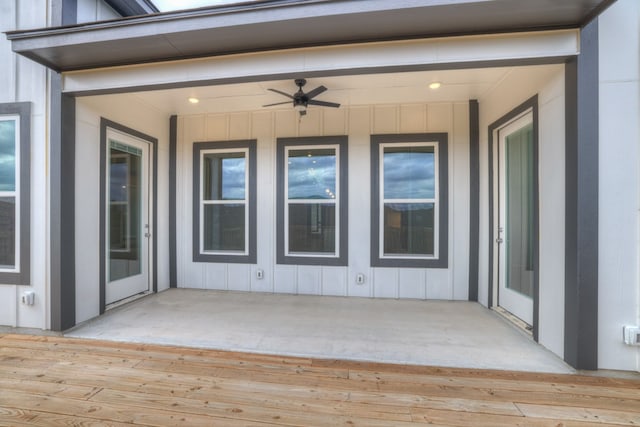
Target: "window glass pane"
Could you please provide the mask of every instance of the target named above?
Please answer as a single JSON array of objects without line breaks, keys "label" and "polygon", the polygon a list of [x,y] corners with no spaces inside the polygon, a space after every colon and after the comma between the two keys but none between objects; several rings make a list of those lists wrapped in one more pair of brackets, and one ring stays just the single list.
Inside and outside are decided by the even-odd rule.
[{"label": "window glass pane", "polygon": [[0,123],[0,191],[15,191],[15,177],[16,167],[15,163],[16,145],[16,120],[2,120]]},{"label": "window glass pane", "polygon": [[2,197],[0,200],[0,268],[15,268],[15,256],[16,242],[15,237],[16,219],[15,214],[16,212],[15,197]]},{"label": "window glass pane", "polygon": [[141,208],[142,204],[141,183],[142,164],[141,151],[134,147],[111,140],[109,171],[109,187],[108,191],[110,199],[109,204],[108,230],[109,238],[109,282],[140,274],[142,270],[141,247]]},{"label": "window glass pane", "polygon": [[383,159],[384,175],[384,199],[430,199],[435,197],[435,155],[433,146],[406,146],[402,147],[384,147]]},{"label": "window glass pane", "polygon": [[208,204],[204,206],[204,216],[203,221],[204,231],[204,240],[203,251],[245,251],[245,204]]},{"label": "window glass pane", "polygon": [[334,148],[327,149],[312,149],[290,150],[288,158],[288,195],[289,199],[331,199],[336,197],[336,153]]},{"label": "window glass pane", "polygon": [[506,223],[505,238],[506,272],[505,283],[506,287],[529,297],[533,298],[533,276],[531,272],[533,268],[534,231],[534,199],[533,124],[531,123],[523,128],[507,136],[505,143],[505,181],[506,185],[505,194],[505,217]]},{"label": "window glass pane", "polygon": [[245,200],[246,162],[245,153],[241,152],[233,153],[206,153],[203,157],[203,196],[204,200]]},{"label": "window glass pane", "polygon": [[384,205],[384,255],[390,255],[394,254],[403,255],[434,255],[434,203],[388,203]]},{"label": "window glass pane", "polygon": [[334,204],[289,204],[289,253],[335,253],[335,219],[336,209]]}]

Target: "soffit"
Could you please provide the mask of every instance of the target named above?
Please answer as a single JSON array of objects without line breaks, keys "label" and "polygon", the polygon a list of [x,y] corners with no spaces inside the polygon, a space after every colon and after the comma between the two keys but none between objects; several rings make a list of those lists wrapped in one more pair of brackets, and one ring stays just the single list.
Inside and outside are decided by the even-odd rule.
[{"label": "soffit", "polygon": [[8,32],[7,36],[15,52],[58,71],[66,71],[247,52],[344,43],[467,34],[523,31],[579,27],[613,2],[608,0],[400,0],[391,2],[387,0],[266,0],[255,2],[159,14],[64,27]]}]

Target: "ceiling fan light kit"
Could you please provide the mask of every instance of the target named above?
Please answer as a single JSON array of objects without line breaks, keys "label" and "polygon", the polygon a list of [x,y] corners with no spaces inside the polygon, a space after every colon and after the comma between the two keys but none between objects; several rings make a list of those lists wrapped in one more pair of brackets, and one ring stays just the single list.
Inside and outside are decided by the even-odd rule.
[{"label": "ceiling fan light kit", "polygon": [[306,93],[302,89],[307,83],[306,79],[296,79],[295,83],[298,87],[298,91],[291,95],[276,89],[270,88],[268,90],[286,97],[292,101],[281,102],[263,105],[263,107],[268,107],[292,103],[295,110],[299,112],[300,116],[306,115],[306,110],[309,105],[321,106],[335,108],[340,107],[340,104],[331,102],[315,100],[314,98],[327,90],[327,88],[322,85]]}]

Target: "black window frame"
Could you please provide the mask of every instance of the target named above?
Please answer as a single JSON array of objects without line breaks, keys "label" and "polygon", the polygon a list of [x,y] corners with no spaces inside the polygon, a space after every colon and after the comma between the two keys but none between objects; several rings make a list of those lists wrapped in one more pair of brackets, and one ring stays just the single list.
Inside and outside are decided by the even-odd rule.
[{"label": "black window frame", "polygon": [[[449,238],[448,227],[448,133],[417,133],[413,134],[386,134],[370,135],[371,173],[371,267],[433,268],[448,268],[448,242]],[[436,143],[438,152],[438,202],[436,208],[438,212],[438,241],[433,244],[437,246],[438,257],[425,259],[412,256],[403,257],[399,255],[392,258],[380,258],[380,157],[380,144],[411,144],[413,143]]]},{"label": "black window frame", "polygon": [[20,127],[19,156],[19,166],[20,170],[19,177],[19,202],[20,228],[16,233],[16,241],[20,241],[20,248],[18,272],[0,272],[0,284],[7,285],[20,285],[29,286],[31,277],[30,272],[30,247],[31,243],[30,234],[30,229],[31,217],[30,212],[31,202],[30,173],[31,151],[31,102],[17,102],[15,103],[0,103],[0,116],[19,116]]},{"label": "black window frame", "polygon": [[[255,264],[257,259],[257,139],[249,140],[193,142],[193,241],[193,262]],[[202,253],[200,246],[200,219],[201,189],[200,185],[201,163],[201,152],[208,150],[224,150],[247,149],[248,153],[247,163],[249,180],[248,184],[249,192],[246,201],[248,209],[248,228],[245,232],[249,232],[247,254],[228,254]]]},{"label": "black window frame", "polygon": [[[320,137],[300,137],[278,138],[276,152],[277,158],[276,162],[277,172],[277,207],[276,211],[277,223],[277,253],[276,260],[277,264],[294,265],[339,266],[348,266],[348,147],[348,136],[322,136]],[[336,214],[336,218],[339,223],[339,235],[336,244],[338,251],[338,257],[286,255],[285,250],[285,184],[285,158],[286,148],[292,147],[319,146],[324,145],[337,145],[339,164],[336,171],[339,175],[338,200],[339,210]]]}]

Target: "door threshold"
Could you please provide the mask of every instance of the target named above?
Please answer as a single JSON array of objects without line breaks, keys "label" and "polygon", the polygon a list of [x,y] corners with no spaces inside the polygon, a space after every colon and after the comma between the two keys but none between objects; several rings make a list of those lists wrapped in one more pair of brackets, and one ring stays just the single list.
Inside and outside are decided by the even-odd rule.
[{"label": "door threshold", "polygon": [[499,306],[496,306],[491,308],[494,311],[524,333],[533,338],[532,330],[533,332],[533,327],[527,323],[510,312]]},{"label": "door threshold", "polygon": [[106,306],[105,307],[105,312],[118,307],[137,300],[146,296],[152,293],[151,291],[145,291],[140,293],[139,293],[123,299],[118,301],[116,301]]}]

